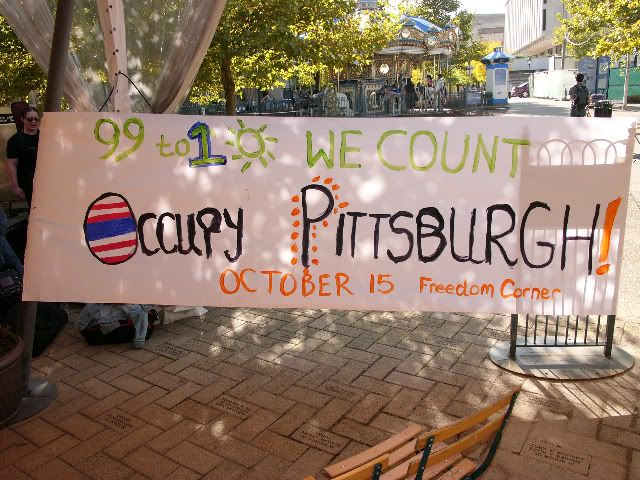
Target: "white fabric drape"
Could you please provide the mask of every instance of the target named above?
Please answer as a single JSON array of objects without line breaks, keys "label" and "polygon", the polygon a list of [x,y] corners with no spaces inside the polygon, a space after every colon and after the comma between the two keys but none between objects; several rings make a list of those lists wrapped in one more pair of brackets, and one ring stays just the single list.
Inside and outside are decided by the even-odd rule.
[{"label": "white fabric drape", "polygon": [[187,5],[160,74],[156,82],[156,95],[152,102],[153,112],[158,113],[166,112],[173,113],[179,106],[187,95],[214,35],[225,6],[227,0],[213,0],[201,1],[189,1]]},{"label": "white fabric drape", "polygon": [[[44,71],[48,71],[54,24],[53,16],[46,0],[0,0],[0,13],[7,21],[22,43],[29,51]],[[88,86],[81,72],[80,63],[75,53],[70,51],[66,69],[64,88],[64,95],[72,110],[79,111],[94,111],[98,109],[90,95]]]}]

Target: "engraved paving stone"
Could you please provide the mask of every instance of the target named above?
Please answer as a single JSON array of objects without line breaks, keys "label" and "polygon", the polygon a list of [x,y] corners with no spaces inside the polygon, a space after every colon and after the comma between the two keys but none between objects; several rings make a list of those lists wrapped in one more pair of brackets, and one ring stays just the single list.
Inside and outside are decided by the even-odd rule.
[{"label": "engraved paving stone", "polygon": [[340,398],[347,400],[355,401],[356,400],[363,396],[363,392],[360,390],[338,383],[332,381],[328,381],[323,384],[319,391]]},{"label": "engraved paving stone", "polygon": [[255,411],[253,407],[246,403],[240,401],[234,398],[224,395],[217,399],[211,406],[218,409],[226,412],[232,415],[240,417],[245,419],[253,415]]},{"label": "engraved paving stone", "polygon": [[309,424],[305,424],[292,435],[292,438],[310,446],[327,452],[333,454],[337,454],[345,447],[349,440],[345,438],[326,431],[321,430]]},{"label": "engraved paving stone", "polygon": [[127,435],[144,425],[144,422],[126,413],[119,410],[112,410],[97,418],[97,421],[117,432],[123,435]]},{"label": "engraved paving stone", "polygon": [[424,341],[428,344],[462,352],[465,351],[469,347],[468,343],[437,336],[430,336]]},{"label": "engraved paving stone", "polygon": [[165,344],[155,345],[150,349],[159,354],[176,360],[186,354],[186,350],[180,348],[172,344],[164,343]]},{"label": "engraved paving stone", "polygon": [[591,460],[591,456],[568,450],[559,446],[554,445],[547,442],[536,440],[534,441],[530,440],[525,443],[522,449],[521,454],[526,457],[541,461],[562,469],[569,470],[583,475],[587,474]]}]

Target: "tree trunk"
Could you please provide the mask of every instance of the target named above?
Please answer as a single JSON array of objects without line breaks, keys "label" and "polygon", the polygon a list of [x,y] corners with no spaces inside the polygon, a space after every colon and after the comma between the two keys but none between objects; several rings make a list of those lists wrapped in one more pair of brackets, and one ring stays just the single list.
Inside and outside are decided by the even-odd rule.
[{"label": "tree trunk", "polygon": [[629,54],[626,54],[625,69],[625,76],[623,94],[623,98],[622,109],[625,110],[627,106],[629,85],[630,70],[629,66],[630,62],[630,58]]},{"label": "tree trunk", "polygon": [[320,90],[320,83],[321,79],[320,72],[316,72],[314,75],[315,90],[316,92]]},{"label": "tree trunk", "polygon": [[223,54],[221,65],[221,78],[226,102],[225,109],[226,115],[232,116],[236,115],[236,105],[235,84],[231,69],[231,60],[232,59]]}]

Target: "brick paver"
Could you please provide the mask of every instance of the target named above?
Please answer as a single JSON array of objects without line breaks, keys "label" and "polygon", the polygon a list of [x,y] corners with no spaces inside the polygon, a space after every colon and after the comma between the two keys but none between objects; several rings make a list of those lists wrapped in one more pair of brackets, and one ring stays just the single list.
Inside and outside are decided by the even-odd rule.
[{"label": "brick paver", "polygon": [[[70,323],[33,366],[33,375],[59,383],[57,401],[35,418],[0,429],[0,478],[9,480],[57,478],[122,479],[300,479],[383,440],[414,422],[431,429],[447,425],[487,404],[516,385],[524,386],[495,460],[482,479],[634,480],[640,476],[640,366],[618,377],[590,382],[551,382],[521,378],[500,370],[488,360],[489,347],[508,336],[509,318],[503,315],[427,313],[212,308],[206,316],[159,327],[145,348],[136,350],[129,345],[87,346]],[[524,454],[530,441],[541,441],[589,458],[586,476]],[[618,318],[618,336],[624,347],[638,356],[640,341],[640,320]]]}]

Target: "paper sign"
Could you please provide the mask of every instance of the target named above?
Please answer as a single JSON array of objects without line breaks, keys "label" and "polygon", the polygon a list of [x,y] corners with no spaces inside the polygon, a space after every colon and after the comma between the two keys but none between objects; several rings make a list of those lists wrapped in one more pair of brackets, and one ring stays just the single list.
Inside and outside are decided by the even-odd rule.
[{"label": "paper sign", "polygon": [[378,310],[508,312],[551,314],[615,314],[628,195],[631,158],[631,120],[524,117],[438,118],[307,118],[47,113],[43,119],[28,240],[24,296],[25,300]]}]

